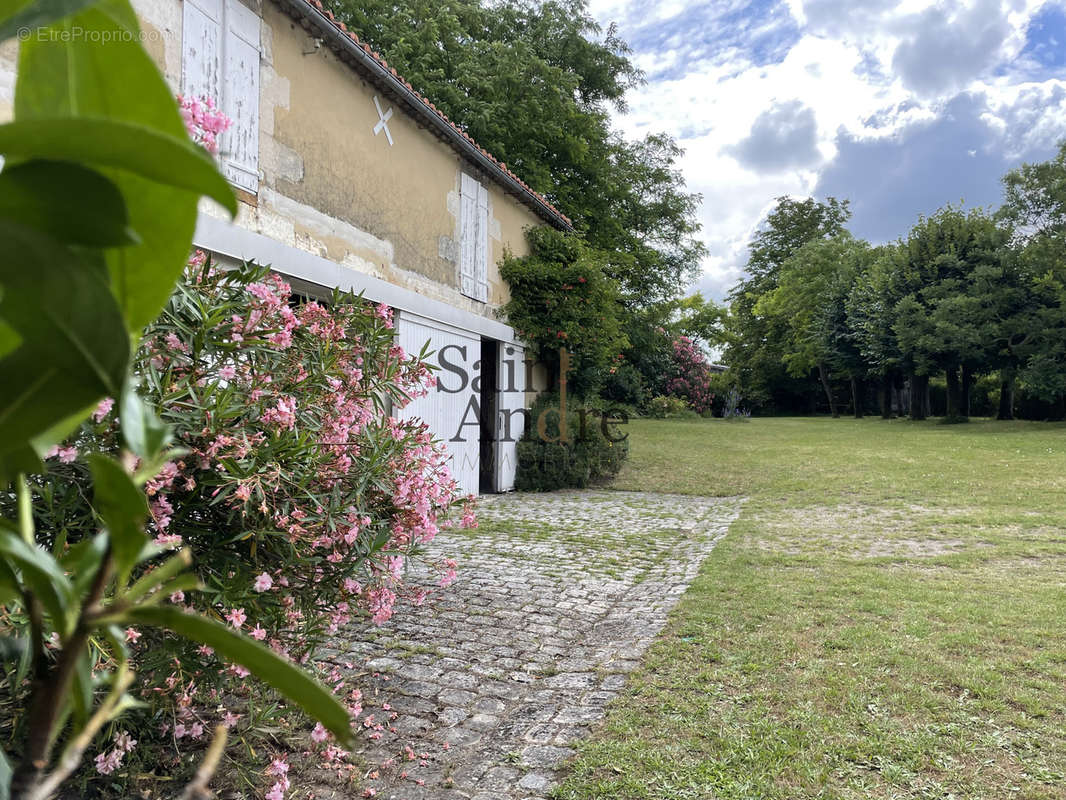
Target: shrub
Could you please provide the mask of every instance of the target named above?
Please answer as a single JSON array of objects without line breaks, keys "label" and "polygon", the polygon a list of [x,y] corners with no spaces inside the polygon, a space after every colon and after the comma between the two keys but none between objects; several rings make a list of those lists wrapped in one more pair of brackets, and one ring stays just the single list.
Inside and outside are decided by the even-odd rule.
[{"label": "shrub", "polygon": [[[628,455],[629,448],[627,439],[615,442],[604,436],[601,428],[602,414],[586,409],[583,426],[580,409],[584,408],[579,401],[567,398],[567,419],[570,442],[559,441],[560,421],[560,397],[553,395],[542,395],[534,403],[530,413],[530,421],[522,438],[517,444],[517,467],[515,487],[520,491],[550,491],[566,488],[583,488],[591,484],[609,479],[617,474]],[[611,428],[613,438],[618,438],[617,429]],[[543,420],[543,434],[537,421]]]},{"label": "shrub", "polygon": [[628,361],[623,361],[620,356],[616,366],[610,368],[604,380],[599,393],[600,397],[609,404],[633,409],[645,406],[648,400],[644,379],[636,367]]},{"label": "shrub", "polygon": [[685,400],[677,397],[658,396],[650,401],[647,405],[647,416],[657,419],[695,417],[696,413],[689,407]]},{"label": "shrub", "polygon": [[[421,601],[428,588],[404,586],[405,563],[452,521],[448,515],[458,498],[442,452],[421,422],[398,420],[387,412],[424,393],[433,379],[427,366],[395,346],[390,309],[338,294],[328,306],[313,301],[290,306],[290,288],[265,268],[249,265],[227,272],[212,268],[200,254],[157,322],[148,327],[134,363],[145,395],[170,425],[185,454],[168,462],[147,487],[155,544],[169,548],[192,545],[204,591],[195,596],[175,595],[170,601],[211,614],[300,662],[314,666],[315,651],[327,636],[358,614],[379,623],[389,618],[398,595],[406,590]],[[264,728],[285,730],[298,723],[266,693],[244,686],[245,670],[220,661],[212,652],[161,634],[131,630],[126,634],[138,663],[142,698],[151,706],[140,722],[124,721],[141,744],[132,760],[180,771],[181,756],[214,722],[227,721],[238,736],[260,737]],[[49,503],[37,509],[37,527],[51,546],[73,544],[96,528],[92,509],[86,504],[88,473],[80,452],[118,452],[117,424],[110,401],[105,401],[72,441],[57,449],[38,485]],[[333,668],[329,680],[355,715],[361,711],[360,694]],[[240,719],[219,705],[223,695],[243,698]],[[440,564],[442,586],[454,578],[453,561]],[[341,751],[327,748],[326,755],[334,761]],[[462,522],[474,525],[469,506]]]},{"label": "shrub", "polygon": [[672,376],[667,385],[668,394],[681,398],[697,413],[704,413],[711,409],[714,397],[711,387],[711,373],[705,356],[692,339],[686,336],[679,336],[672,342]]}]

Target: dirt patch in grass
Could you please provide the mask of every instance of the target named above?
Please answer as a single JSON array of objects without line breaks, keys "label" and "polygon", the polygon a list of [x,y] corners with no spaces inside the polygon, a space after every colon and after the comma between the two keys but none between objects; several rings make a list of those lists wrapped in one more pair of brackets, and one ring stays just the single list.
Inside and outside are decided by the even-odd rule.
[{"label": "dirt patch in grass", "polygon": [[[877,507],[846,504],[834,506],[825,505],[796,508],[780,508],[753,516],[754,531],[745,538],[744,545],[768,553],[797,556],[833,554],[845,558],[934,558],[990,546],[979,538],[965,539],[956,535],[961,521],[971,516],[974,510],[969,508],[931,509],[913,505],[901,507]],[[952,528],[950,537],[933,520],[945,520],[941,527]]]}]

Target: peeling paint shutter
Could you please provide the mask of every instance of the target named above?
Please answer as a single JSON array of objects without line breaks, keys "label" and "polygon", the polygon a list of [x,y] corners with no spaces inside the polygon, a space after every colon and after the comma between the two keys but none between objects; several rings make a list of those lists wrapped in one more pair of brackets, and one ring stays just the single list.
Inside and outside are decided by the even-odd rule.
[{"label": "peeling paint shutter", "polygon": [[466,296],[477,299],[477,273],[476,266],[478,231],[478,197],[480,184],[464,172],[461,176],[460,198],[461,202],[460,217],[460,292]]},{"label": "peeling paint shutter", "polygon": [[223,0],[185,0],[183,11],[183,36],[182,81],[183,93],[187,96],[197,98],[211,98],[217,106],[222,107],[222,28]]},{"label": "peeling paint shutter", "polygon": [[239,187],[253,193],[258,190],[259,74],[259,42],[260,20],[256,14],[237,0],[225,0],[225,21],[223,110],[233,121],[231,127],[222,137],[220,150],[223,158],[223,172],[229,180]]},{"label": "peeling paint shutter", "polygon": [[490,250],[489,235],[488,192],[483,185],[478,184],[478,196],[477,217],[478,227],[475,254],[475,269],[476,291],[475,298],[483,302],[487,302],[488,296],[487,278],[489,254]]}]

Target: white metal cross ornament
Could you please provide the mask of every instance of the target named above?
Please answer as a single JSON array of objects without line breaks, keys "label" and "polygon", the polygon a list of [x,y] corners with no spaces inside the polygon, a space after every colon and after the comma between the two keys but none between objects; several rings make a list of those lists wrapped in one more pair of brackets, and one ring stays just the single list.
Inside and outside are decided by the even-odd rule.
[{"label": "white metal cross ornament", "polygon": [[378,123],[374,126],[373,131],[375,136],[384,131],[387,141],[391,147],[393,144],[393,140],[387,124],[393,113],[391,105],[387,110],[383,112],[378,96],[375,95],[373,99],[379,118]]}]

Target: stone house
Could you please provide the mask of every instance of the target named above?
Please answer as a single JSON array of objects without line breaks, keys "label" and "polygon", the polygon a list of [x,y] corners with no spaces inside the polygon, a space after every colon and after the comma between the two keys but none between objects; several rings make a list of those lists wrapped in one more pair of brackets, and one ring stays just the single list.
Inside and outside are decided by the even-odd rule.
[{"label": "stone house", "polygon": [[[286,276],[302,295],[327,296],[334,286],[395,308],[398,342],[410,353],[428,345],[441,367],[440,388],[401,412],[423,418],[452,454],[452,469],[464,492],[505,491],[514,486],[515,452],[527,390],[523,347],[496,312],[509,296],[496,266],[506,250],[519,256],[527,251],[523,230],[542,223],[569,230],[569,220],[457,127],[315,0],[133,0],[144,31],[144,44],[177,94],[212,98],[234,122],[220,140],[220,165],[240,197],[240,213],[232,223],[210,201],[204,201],[193,243],[219,260],[255,260]],[[0,120],[10,119],[17,44],[8,41],[0,50]]]}]

